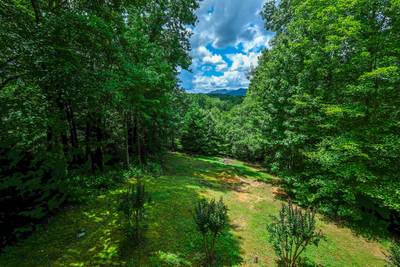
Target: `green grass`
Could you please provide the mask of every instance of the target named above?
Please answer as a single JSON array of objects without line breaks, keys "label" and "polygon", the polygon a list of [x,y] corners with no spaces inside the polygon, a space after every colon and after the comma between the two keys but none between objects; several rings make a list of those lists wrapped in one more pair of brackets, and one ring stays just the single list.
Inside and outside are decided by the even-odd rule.
[{"label": "green grass", "polygon": [[[270,215],[277,214],[282,202],[274,198],[271,183],[276,178],[238,161],[209,157],[191,157],[181,154],[168,154],[166,161],[167,169],[163,176],[146,178],[146,188],[151,192],[153,203],[148,209],[147,216],[148,228],[146,232],[146,240],[138,246],[125,239],[120,223],[120,216],[116,210],[118,197],[124,188],[108,191],[83,205],[70,208],[60,213],[45,226],[38,230],[28,238],[9,248],[0,256],[0,266],[32,267],[37,266],[193,266],[199,266],[201,259],[201,241],[192,220],[192,210],[195,202],[204,197],[223,198],[229,208],[230,226],[219,242],[217,252],[220,266],[275,266],[275,255],[267,241],[266,224],[271,221]],[[327,237],[326,241],[322,241],[317,249],[312,247],[305,252],[311,266],[385,266],[383,246],[377,242],[367,240],[353,234],[348,228],[342,228],[320,219],[318,224]]]}]

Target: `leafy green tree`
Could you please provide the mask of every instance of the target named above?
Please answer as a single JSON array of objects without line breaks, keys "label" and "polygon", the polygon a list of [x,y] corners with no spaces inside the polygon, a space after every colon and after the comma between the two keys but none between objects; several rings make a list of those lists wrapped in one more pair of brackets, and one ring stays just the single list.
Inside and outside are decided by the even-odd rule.
[{"label": "leafy green tree", "polygon": [[231,146],[238,157],[251,160],[262,159],[271,171],[283,177],[287,191],[300,203],[314,206],[332,216],[361,220],[363,216],[363,206],[367,205],[393,224],[399,224],[399,195],[395,188],[399,187],[397,176],[399,169],[398,159],[399,145],[399,93],[400,75],[398,63],[400,56],[398,48],[399,32],[399,4],[395,1],[344,1],[295,1],[267,1],[262,12],[268,29],[276,32],[271,49],[265,50],[260,58],[258,67],[253,71],[249,91],[240,112],[236,113],[233,120],[241,123],[242,127],[233,127],[229,133],[234,137],[243,134],[243,138],[232,138]]},{"label": "leafy green tree", "polygon": [[198,230],[202,235],[203,239],[203,243],[206,263],[212,267],[216,260],[215,249],[216,243],[219,237],[227,226],[228,222],[227,208],[222,199],[221,198],[218,202],[213,199],[210,201],[203,199],[196,204],[194,212],[194,220],[196,224]]},{"label": "leafy green tree", "polygon": [[268,120],[263,112],[261,103],[254,101],[249,96],[243,104],[234,108],[229,112],[228,116],[224,118],[225,123],[224,132],[225,143],[229,144],[227,153],[237,158],[249,161],[255,161],[262,162],[265,157],[265,146],[266,148],[264,133],[268,124]]},{"label": "leafy green tree", "polygon": [[184,151],[207,155],[231,155],[231,136],[228,136],[228,130],[231,126],[230,121],[232,119],[231,112],[244,100],[240,97],[232,96],[226,96],[199,94],[186,94],[181,104],[181,128],[176,131],[179,140]]},{"label": "leafy green tree", "polygon": [[181,142],[183,150],[188,152],[202,154],[206,155],[219,154],[220,137],[217,133],[216,128],[216,119],[213,113],[209,110],[205,110],[193,104],[185,115],[184,119],[184,123],[182,131]]},{"label": "leafy green tree", "polygon": [[269,239],[279,259],[279,263],[283,266],[291,267],[298,266],[301,255],[309,245],[313,245],[317,246],[323,237],[322,233],[316,229],[315,213],[309,210],[302,211],[300,208],[294,207],[291,201],[289,201],[288,205],[283,204],[278,217],[273,217],[273,222],[269,225],[268,225]]},{"label": "leafy green tree", "polygon": [[[167,149],[173,120],[173,103],[172,92],[176,90],[178,69],[187,68],[191,62],[188,54],[190,33],[186,28],[196,22],[195,11],[199,3],[195,0],[182,1],[158,0],[144,1],[140,0],[104,1],[75,0],[71,1],[11,0],[0,2],[0,102],[0,163],[0,204],[9,208],[0,211],[1,237],[6,236],[1,245],[14,237],[16,233],[32,229],[33,224],[57,209],[69,197],[65,191],[70,175],[77,172],[100,172],[116,164],[143,164],[148,158],[160,155]],[[16,209],[12,209],[9,203],[15,203]]]}]

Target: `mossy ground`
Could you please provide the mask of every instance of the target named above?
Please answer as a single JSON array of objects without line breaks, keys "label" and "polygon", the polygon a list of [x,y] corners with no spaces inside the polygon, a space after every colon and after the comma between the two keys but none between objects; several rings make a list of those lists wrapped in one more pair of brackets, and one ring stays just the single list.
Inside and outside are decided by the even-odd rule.
[{"label": "mossy ground", "polygon": [[[0,266],[30,267],[41,266],[199,266],[201,262],[201,240],[193,224],[192,213],[194,203],[200,198],[223,198],[229,209],[230,227],[219,240],[217,251],[219,266],[275,266],[275,258],[273,250],[267,241],[266,224],[271,221],[270,215],[277,214],[282,202],[273,196],[273,177],[238,161],[209,157],[193,157],[175,153],[167,155],[165,172],[162,176],[145,178],[147,190],[151,192],[152,202],[148,209],[146,221],[148,222],[146,237],[142,244],[136,245],[126,239],[120,223],[122,219],[116,210],[118,197],[124,189],[109,190],[83,205],[69,208],[55,216],[47,225],[40,228],[28,238],[7,249],[0,257]],[[318,224],[326,236],[326,241],[322,241],[317,249],[311,246],[306,252],[309,266],[385,266],[384,247],[376,241],[370,241],[355,235],[348,228],[341,228],[324,220],[319,220]]]}]

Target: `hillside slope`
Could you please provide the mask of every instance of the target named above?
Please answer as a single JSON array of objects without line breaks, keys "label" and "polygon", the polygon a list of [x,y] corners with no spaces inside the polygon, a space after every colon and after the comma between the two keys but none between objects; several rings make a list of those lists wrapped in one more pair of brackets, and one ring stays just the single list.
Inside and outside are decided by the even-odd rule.
[{"label": "hillside slope", "polygon": [[[198,266],[200,255],[201,240],[195,229],[192,219],[192,210],[194,202],[201,198],[223,198],[229,208],[230,228],[219,242],[218,251],[219,264],[225,266],[275,266],[275,258],[273,250],[267,242],[266,225],[271,220],[270,215],[277,214],[282,202],[273,196],[275,178],[235,160],[205,157],[192,157],[181,154],[169,154],[166,159],[167,168],[164,174],[158,177],[150,177],[146,179],[146,185],[151,192],[153,203],[147,215],[147,220],[149,224],[145,242],[138,247],[124,240],[119,221],[119,216],[116,210],[117,198],[124,188],[107,191],[88,204],[66,210],[57,216],[45,227],[35,232],[31,237],[8,249],[0,257],[0,266],[12,267],[59,266]],[[383,245],[356,236],[348,229],[339,227],[320,219],[318,225],[327,236],[318,249],[311,247],[306,254],[311,265],[334,266],[384,266]]]}]

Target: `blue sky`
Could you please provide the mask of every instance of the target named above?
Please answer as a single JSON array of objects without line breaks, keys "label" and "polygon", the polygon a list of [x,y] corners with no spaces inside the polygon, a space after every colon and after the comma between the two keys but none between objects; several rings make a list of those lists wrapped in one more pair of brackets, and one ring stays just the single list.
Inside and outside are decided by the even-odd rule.
[{"label": "blue sky", "polygon": [[200,7],[197,11],[198,21],[197,25],[192,29],[193,33],[191,40],[192,49],[191,54],[193,62],[190,68],[190,72],[183,70],[179,77],[181,81],[181,86],[189,92],[206,92],[219,89],[228,89],[232,90],[240,88],[247,88],[249,84],[248,74],[251,69],[257,65],[258,57],[263,49],[267,47],[273,33],[266,31],[260,13],[265,0],[205,0],[200,3]]}]

